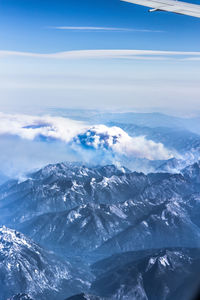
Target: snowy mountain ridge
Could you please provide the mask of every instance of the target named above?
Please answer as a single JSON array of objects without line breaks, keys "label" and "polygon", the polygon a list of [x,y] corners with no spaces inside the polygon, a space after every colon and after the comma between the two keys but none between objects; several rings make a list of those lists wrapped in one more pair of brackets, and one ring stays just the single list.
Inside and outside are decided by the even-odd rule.
[{"label": "snowy mountain ridge", "polygon": [[[160,173],[151,173],[146,175],[114,166],[94,167],[68,163],[50,165],[32,174],[28,174],[28,179],[22,182],[15,180],[9,181],[0,187],[0,244],[0,289],[2,293],[0,300],[14,299],[21,300],[28,295],[31,299],[52,300],[62,300],[77,294],[74,299],[89,299],[136,300],[140,299],[157,300],[156,296],[159,292],[159,299],[190,300],[186,293],[196,289],[196,278],[199,278],[200,258],[200,161],[183,169],[180,174]],[[183,284],[184,280],[188,281],[187,290]],[[159,291],[155,285],[154,280],[160,286]],[[192,279],[195,285],[190,284]]]}]

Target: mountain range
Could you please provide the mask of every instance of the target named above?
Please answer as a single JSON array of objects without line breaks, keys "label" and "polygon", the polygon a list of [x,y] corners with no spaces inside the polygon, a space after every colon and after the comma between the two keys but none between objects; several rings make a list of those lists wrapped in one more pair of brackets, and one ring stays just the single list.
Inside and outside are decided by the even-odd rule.
[{"label": "mountain range", "polygon": [[0,300],[51,299],[88,299],[92,300],[101,299],[135,299],[192,300],[193,295],[198,292],[200,259],[200,162],[196,162],[175,174],[164,172],[150,173],[146,175],[142,173],[132,172],[126,168],[112,165],[102,166],[91,166],[78,163],[61,163],[47,166],[33,173],[29,174],[24,181],[10,180],[0,186],[0,259],[1,293]]}]

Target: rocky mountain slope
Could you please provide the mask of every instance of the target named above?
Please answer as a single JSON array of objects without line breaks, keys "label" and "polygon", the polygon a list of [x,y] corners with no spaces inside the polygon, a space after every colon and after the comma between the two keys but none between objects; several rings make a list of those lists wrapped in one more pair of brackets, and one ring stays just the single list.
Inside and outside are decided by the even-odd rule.
[{"label": "rocky mountain slope", "polygon": [[96,263],[92,267],[98,278],[92,283],[92,289],[98,294],[103,297],[107,297],[110,299],[142,299],[155,300],[159,299],[168,300],[181,300],[179,299],[190,300],[198,293],[200,269],[200,251],[192,249],[171,249],[154,250],[135,252],[122,253],[111,257]]},{"label": "rocky mountain slope", "polygon": [[9,182],[0,188],[0,213],[2,217],[1,222],[9,226],[13,226],[44,246],[60,254],[70,255],[72,253],[77,255],[82,254],[109,255],[123,251],[130,251],[155,247],[159,248],[166,247],[191,247],[200,247],[199,215],[198,211],[200,194],[199,178],[200,170],[200,164],[197,163],[183,170],[181,174],[158,173],[145,175],[141,173],[133,173],[125,169],[119,169],[113,166],[89,168],[78,165],[59,164],[49,166],[33,174],[24,182]]},{"label": "rocky mountain slope", "polygon": [[34,300],[27,295],[28,294],[21,293],[16,295],[15,295],[8,299],[9,300]]},{"label": "rocky mountain slope", "polygon": [[65,211],[87,203],[109,204],[117,203],[130,198],[139,193],[146,185],[150,183],[148,179],[144,174],[132,173],[128,170],[124,168],[119,169],[113,166],[90,168],[83,166],[68,164],[59,164],[55,165],[50,165],[36,173],[30,175],[25,182],[11,181],[0,187],[0,212],[4,219],[5,223],[7,219],[17,223],[30,219],[35,216],[40,215],[44,213]]},{"label": "rocky mountain slope", "polygon": [[50,165],[28,176],[23,182],[12,180],[0,186],[0,224],[7,226],[0,229],[0,289],[2,293],[0,300],[6,300],[12,297],[29,297],[33,299],[63,299],[77,295],[75,299],[94,299],[122,299],[126,300],[139,299],[157,300],[155,294],[159,293],[159,299],[170,300],[189,300],[189,296],[196,287],[196,281],[199,277],[200,255],[200,161],[183,169],[179,174],[163,173],[154,173],[146,175],[142,173],[132,172],[127,169],[115,166],[93,167],[79,164],[65,163]]},{"label": "rocky mountain slope", "polygon": [[29,297],[22,294],[17,296],[18,293],[27,293],[31,298],[44,300],[49,299],[55,300],[65,298],[63,297],[89,288],[88,277],[82,270],[77,268],[71,263],[59,259],[46,251],[22,234],[2,226],[0,230],[0,299],[4,300],[16,294],[15,298]]}]

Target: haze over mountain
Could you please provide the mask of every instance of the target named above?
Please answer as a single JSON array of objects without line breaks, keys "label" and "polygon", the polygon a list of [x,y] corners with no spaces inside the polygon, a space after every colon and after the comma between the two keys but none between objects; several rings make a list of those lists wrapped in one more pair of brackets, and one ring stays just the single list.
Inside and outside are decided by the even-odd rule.
[{"label": "haze over mountain", "polygon": [[[159,170],[161,171],[160,166],[166,163],[164,171],[175,172],[179,172],[182,168],[199,160],[199,142],[200,138],[199,134],[190,131],[186,125],[189,120],[194,123],[194,127],[198,128],[199,120],[182,118],[178,118],[157,114],[144,114],[144,122],[142,122],[142,115],[133,113],[109,114],[106,118],[105,113],[78,111],[63,112],[62,117],[57,117],[60,112],[55,110],[55,115],[49,116],[44,114],[37,116],[1,113],[0,146],[1,144],[0,171],[8,177],[23,178],[26,173],[40,168],[50,163],[56,163],[59,161],[78,161],[85,164],[96,165],[101,165],[114,164],[124,166],[134,171],[149,173]],[[167,161],[171,159],[178,160],[171,168]],[[84,116],[84,121],[80,121],[80,116]]]},{"label": "haze over mountain", "polygon": [[[199,281],[200,237],[200,164],[199,155],[200,135],[179,126],[157,127],[156,121],[148,117],[148,125],[125,122],[125,118],[116,122],[108,118],[104,125],[102,119],[94,125],[90,119],[82,123],[64,118],[25,116],[3,116],[9,126],[1,130],[0,140],[3,146],[9,145],[4,141],[18,141],[18,154],[23,148],[25,143],[30,146],[27,150],[41,149],[48,160],[54,151],[55,161],[61,151],[64,158],[73,155],[69,161],[48,164],[38,169],[38,159],[34,158],[25,172],[17,173],[14,179],[9,179],[3,160],[1,166],[3,173],[0,189],[0,255],[2,259],[0,263],[2,283],[0,300],[58,299],[123,300],[157,300],[157,294],[163,300],[191,300],[191,296],[198,292]],[[159,159],[158,153],[170,156]],[[80,155],[77,163],[71,161]],[[14,121],[16,131],[11,127]]]}]

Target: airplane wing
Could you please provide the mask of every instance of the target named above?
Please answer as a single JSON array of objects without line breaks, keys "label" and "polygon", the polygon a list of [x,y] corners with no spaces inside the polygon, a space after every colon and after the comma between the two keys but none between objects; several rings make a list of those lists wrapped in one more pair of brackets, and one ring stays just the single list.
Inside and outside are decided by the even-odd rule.
[{"label": "airplane wing", "polygon": [[152,8],[149,10],[150,12],[155,11],[164,11],[171,12],[179,14],[187,15],[195,17],[200,18],[200,5],[193,4],[185,2],[173,0],[122,0],[120,1],[128,2],[140,5]]}]

